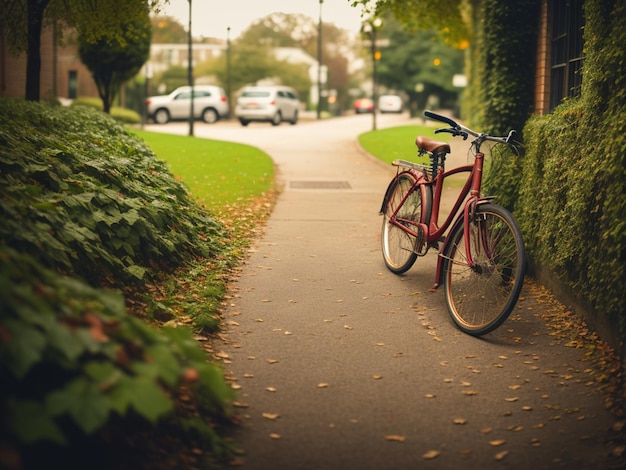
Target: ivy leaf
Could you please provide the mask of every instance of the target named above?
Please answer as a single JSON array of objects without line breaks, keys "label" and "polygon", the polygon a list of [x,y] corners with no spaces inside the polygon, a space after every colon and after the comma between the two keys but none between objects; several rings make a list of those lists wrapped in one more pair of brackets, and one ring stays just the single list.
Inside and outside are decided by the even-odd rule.
[{"label": "ivy leaf", "polygon": [[145,378],[139,378],[126,378],[120,381],[119,385],[114,388],[111,393],[112,407],[121,414],[126,414],[129,405],[139,414],[154,424],[163,415],[172,409],[172,402],[165,394],[163,390],[155,383]]},{"label": "ivy leaf", "polygon": [[38,363],[42,357],[42,352],[45,346],[45,337],[42,332],[37,329],[24,324],[23,322],[18,322],[8,319],[5,323],[10,332],[10,339],[1,346],[0,351],[0,361],[9,368],[18,379],[23,378],[35,363]]},{"label": "ivy leaf", "polygon": [[12,410],[14,419],[12,423],[14,431],[20,440],[27,444],[31,444],[38,441],[47,440],[60,444],[66,444],[64,436],[43,405],[35,401],[25,400],[15,402]]},{"label": "ivy leaf", "polygon": [[64,414],[69,414],[73,419],[77,426],[83,430],[86,434],[91,434],[102,426],[107,420],[111,407],[110,401],[98,388],[92,381],[84,377],[80,377],[68,383],[63,389],[54,392],[47,396],[46,407],[49,413],[53,416],[58,416]]}]

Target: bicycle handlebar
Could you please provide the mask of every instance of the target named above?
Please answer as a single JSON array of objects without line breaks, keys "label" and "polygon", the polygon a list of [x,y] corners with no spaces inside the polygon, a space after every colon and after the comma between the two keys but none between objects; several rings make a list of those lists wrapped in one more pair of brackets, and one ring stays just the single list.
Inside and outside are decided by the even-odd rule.
[{"label": "bicycle handlebar", "polygon": [[445,128],[434,130],[435,133],[445,132],[450,133],[454,136],[462,136],[465,141],[469,135],[476,137],[479,143],[487,140],[510,145],[512,144],[512,139],[516,131],[512,129],[509,133],[508,136],[504,137],[493,136],[485,133],[480,133],[473,130],[460,124],[448,117],[434,113],[434,112],[426,110],[423,114],[428,118],[445,123],[451,126],[450,128]]}]

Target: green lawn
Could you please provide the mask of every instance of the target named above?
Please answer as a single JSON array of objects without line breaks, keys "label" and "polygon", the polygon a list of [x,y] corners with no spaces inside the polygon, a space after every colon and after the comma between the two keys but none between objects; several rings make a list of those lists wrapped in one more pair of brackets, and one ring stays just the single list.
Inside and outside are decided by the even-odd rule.
[{"label": "green lawn", "polygon": [[142,131],[133,129],[135,133],[145,141],[160,159],[165,161],[173,174],[182,180],[199,203],[205,205],[209,210],[220,211],[233,204],[244,202],[261,195],[274,187],[274,164],[269,156],[257,148],[247,145],[200,138]]},{"label": "green lawn", "polygon": [[[429,137],[433,137],[434,127],[428,126],[414,126],[402,126],[367,132],[359,136],[359,143],[366,151],[383,161],[389,163],[396,159],[402,159],[420,163],[429,163],[426,157],[417,157],[417,148],[415,144],[415,140],[418,135],[423,135]],[[436,139],[447,141],[449,136],[445,134],[439,134]]]}]

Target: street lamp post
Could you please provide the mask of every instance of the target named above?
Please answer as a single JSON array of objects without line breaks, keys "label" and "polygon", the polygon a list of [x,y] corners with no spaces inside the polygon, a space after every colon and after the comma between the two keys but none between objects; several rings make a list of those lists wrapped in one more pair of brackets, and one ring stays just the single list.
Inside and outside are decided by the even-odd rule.
[{"label": "street lamp post", "polygon": [[372,99],[373,103],[372,116],[372,130],[377,130],[377,61],[379,57],[379,53],[377,49],[377,30],[382,26],[382,21],[380,18],[376,18],[364,24],[363,31],[369,34],[370,38],[370,44],[372,63]]},{"label": "street lamp post", "polygon": [[[230,31],[231,29],[229,25],[227,28],[227,38],[226,61],[226,91],[229,107],[232,107],[231,98],[231,52]],[[232,108],[231,111],[232,114]]]},{"label": "street lamp post", "polygon": [[192,0],[188,0],[189,6],[188,34],[188,83],[191,89],[190,104],[189,131],[189,136],[194,136],[194,90],[193,75],[192,52]]},{"label": "street lamp post", "polygon": [[317,102],[317,120],[321,119],[322,92],[321,70],[322,66],[322,8],[323,0],[319,0],[319,13],[318,32],[317,57],[318,61],[317,74],[317,89],[318,93]]}]

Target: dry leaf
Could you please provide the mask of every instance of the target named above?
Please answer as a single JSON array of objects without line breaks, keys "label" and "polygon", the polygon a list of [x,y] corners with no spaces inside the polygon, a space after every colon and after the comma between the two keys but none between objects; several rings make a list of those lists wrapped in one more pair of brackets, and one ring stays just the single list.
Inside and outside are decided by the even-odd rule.
[{"label": "dry leaf", "polygon": [[490,445],[495,447],[500,446],[506,443],[506,440],[502,439],[496,439],[498,440],[493,440],[489,442]]},{"label": "dry leaf", "polygon": [[424,394],[425,398],[434,398],[437,396],[433,394],[425,394],[425,396]]},{"label": "dry leaf", "polygon": [[522,410],[527,411],[531,411],[532,409],[532,407],[530,406],[524,406],[523,405]]},{"label": "dry leaf", "polygon": [[376,374],[371,377],[375,380],[378,380],[382,378],[382,376],[380,375],[376,375]]},{"label": "dry leaf", "polygon": [[388,435],[384,438],[388,441],[400,442],[404,442],[406,438],[405,436],[397,435]]},{"label": "dry leaf", "polygon": [[463,392],[465,394],[463,395],[472,396],[476,395],[479,393],[476,391],[467,391]]},{"label": "dry leaf", "polygon": [[519,398],[517,397],[508,397],[510,398],[505,398],[505,401],[510,402],[514,402],[518,401]]},{"label": "dry leaf", "polygon": [[278,390],[274,387],[270,386],[268,388],[267,386],[265,390],[271,392],[275,392]]},{"label": "dry leaf", "polygon": [[330,385],[327,383],[320,383],[316,386],[319,388],[326,388]]},{"label": "dry leaf", "polygon": [[467,423],[466,419],[462,418],[455,418],[453,421],[453,423],[458,425],[462,425]]},{"label": "dry leaf", "polygon": [[510,385],[508,388],[512,390],[517,390],[521,388],[521,385]]},{"label": "dry leaf", "polygon": [[422,457],[425,459],[433,459],[439,456],[441,452],[437,450],[431,450],[422,455]]},{"label": "dry leaf", "polygon": [[280,415],[277,413],[262,413],[262,416],[267,419],[270,420],[276,420]]},{"label": "dry leaf", "polygon": [[269,433],[269,437],[272,439],[279,439],[281,438],[280,434],[275,433],[271,433],[270,435]]},{"label": "dry leaf", "polygon": [[504,451],[500,452],[495,455],[495,460],[500,461],[504,459],[509,452],[510,451]]},{"label": "dry leaf", "polygon": [[268,359],[267,362],[271,364],[274,364],[278,362],[278,360],[276,359]]}]

